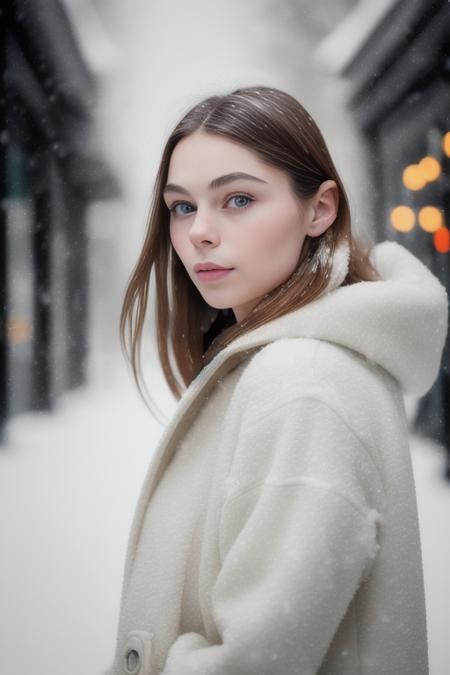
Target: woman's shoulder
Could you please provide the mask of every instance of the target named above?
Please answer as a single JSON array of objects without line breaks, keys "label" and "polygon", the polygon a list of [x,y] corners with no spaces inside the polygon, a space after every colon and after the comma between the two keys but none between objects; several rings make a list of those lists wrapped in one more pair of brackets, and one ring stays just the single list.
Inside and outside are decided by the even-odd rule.
[{"label": "woman's shoulder", "polygon": [[251,358],[245,371],[245,377],[250,380],[254,385],[273,382],[282,380],[285,385],[291,381],[299,384],[316,382],[320,384],[347,373],[363,377],[381,371],[381,366],[365,357],[365,355],[346,346],[338,343],[317,338],[301,337],[277,339],[265,345]]},{"label": "woman's shoulder", "polygon": [[253,409],[262,410],[280,406],[297,398],[318,398],[332,406],[349,409],[366,404],[369,407],[387,393],[398,397],[398,384],[389,373],[376,363],[372,362],[361,353],[337,343],[314,338],[297,337],[295,338],[281,338],[265,345],[251,358],[242,375],[237,388],[236,395],[242,398],[243,403],[250,400]]}]

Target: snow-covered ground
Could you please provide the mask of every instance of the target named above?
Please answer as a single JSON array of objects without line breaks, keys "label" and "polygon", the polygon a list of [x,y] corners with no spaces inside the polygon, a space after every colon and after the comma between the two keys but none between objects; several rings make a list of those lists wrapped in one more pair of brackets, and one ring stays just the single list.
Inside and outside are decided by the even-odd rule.
[{"label": "snow-covered ground", "polygon": [[161,431],[138,398],[127,378],[116,379],[111,375],[105,383],[78,388],[62,397],[53,413],[30,412],[13,418],[8,429],[8,444],[0,448],[0,526],[2,545],[0,568],[0,672],[10,675],[61,675],[99,675],[112,659],[126,541],[132,513],[145,469]]},{"label": "snow-covered ground", "polygon": [[[92,384],[65,394],[54,413],[28,413],[16,417],[10,422],[8,444],[0,448],[0,526],[2,545],[0,576],[0,672],[10,675],[81,675],[100,675],[112,660],[128,531],[141,483],[162,429],[152,418],[140,400],[124,370],[117,368],[105,383]],[[446,535],[450,514],[450,484],[444,481],[442,449],[425,440],[413,437],[411,447],[417,490],[423,551],[430,647],[430,675],[447,675],[450,651],[447,633],[450,591],[450,543]]]},{"label": "snow-covered ground", "polygon": [[426,597],[430,667],[430,675],[448,675],[450,668],[450,645],[448,637],[448,629],[450,617],[450,539],[448,533],[448,526],[450,515],[450,482],[444,478],[444,466],[445,452],[442,447],[426,439],[413,436],[410,443],[419,511],[419,520],[421,533]]}]

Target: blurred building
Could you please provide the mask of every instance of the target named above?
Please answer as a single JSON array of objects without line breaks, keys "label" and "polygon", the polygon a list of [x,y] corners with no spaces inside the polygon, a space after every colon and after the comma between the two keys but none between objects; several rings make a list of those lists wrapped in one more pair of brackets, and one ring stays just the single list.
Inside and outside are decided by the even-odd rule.
[{"label": "blurred building", "polygon": [[[377,3],[363,0],[321,45],[317,57],[320,64],[346,78],[348,83],[348,105],[361,131],[366,147],[371,190],[376,221],[374,225],[378,240],[395,240],[407,247],[424,262],[450,291],[450,3],[446,0],[381,0]],[[447,340],[440,375],[429,393],[420,399],[413,425],[414,430],[444,445],[448,454],[446,473],[450,478],[450,360]]]},{"label": "blurred building", "polygon": [[87,331],[89,318],[87,314],[89,286],[86,211],[89,202],[113,198],[119,194],[117,184],[97,149],[94,119],[96,95],[96,81],[85,61],[65,7],[57,0],[11,0],[2,7],[0,46],[1,53],[2,93],[0,107],[0,192],[0,441],[7,417],[26,410],[49,410],[61,392],[82,384],[86,377]]}]

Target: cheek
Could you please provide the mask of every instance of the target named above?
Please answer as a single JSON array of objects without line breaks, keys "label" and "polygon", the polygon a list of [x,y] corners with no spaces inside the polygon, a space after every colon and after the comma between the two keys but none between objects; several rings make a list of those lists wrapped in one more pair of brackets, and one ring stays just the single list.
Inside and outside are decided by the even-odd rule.
[{"label": "cheek", "polygon": [[255,234],[247,245],[252,247],[255,258],[257,255],[272,261],[275,255],[286,260],[292,260],[294,264],[300,252],[303,239],[301,227],[298,216],[291,216],[284,219],[276,218],[260,223]]},{"label": "cheek", "polygon": [[172,243],[174,245],[176,241],[176,229],[173,225],[172,222],[169,227],[169,236]]},{"label": "cheek", "polygon": [[181,259],[182,258],[183,248],[183,242],[180,236],[179,232],[177,232],[177,228],[170,226],[169,235],[170,233],[170,239],[172,246]]},{"label": "cheek", "polygon": [[281,223],[279,218],[257,223],[259,227],[255,229],[252,238],[246,237],[246,255],[244,267],[246,278],[257,284],[260,291],[265,292],[287,279],[294,270],[300,254],[304,238],[302,232],[301,223],[297,214],[292,215]]}]

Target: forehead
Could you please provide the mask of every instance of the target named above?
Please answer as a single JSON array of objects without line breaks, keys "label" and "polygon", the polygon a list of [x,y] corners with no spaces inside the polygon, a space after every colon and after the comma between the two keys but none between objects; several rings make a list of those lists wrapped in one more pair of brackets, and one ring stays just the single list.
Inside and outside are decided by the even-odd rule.
[{"label": "forehead", "polygon": [[196,183],[205,182],[223,174],[238,171],[242,171],[255,174],[265,180],[280,172],[279,170],[266,164],[249,148],[229,138],[200,131],[196,132],[182,139],[173,150],[169,166],[168,181],[183,184],[192,183],[194,178]]}]

